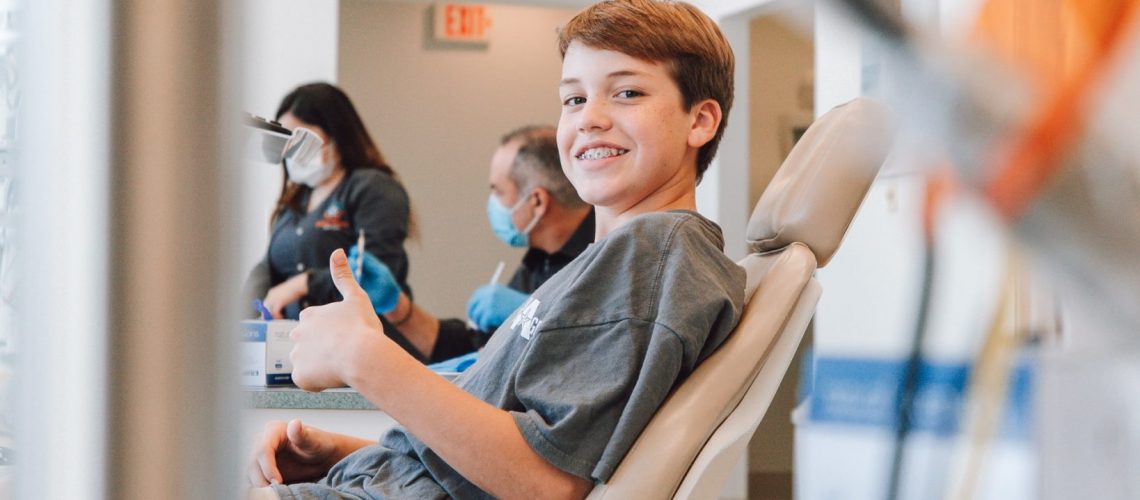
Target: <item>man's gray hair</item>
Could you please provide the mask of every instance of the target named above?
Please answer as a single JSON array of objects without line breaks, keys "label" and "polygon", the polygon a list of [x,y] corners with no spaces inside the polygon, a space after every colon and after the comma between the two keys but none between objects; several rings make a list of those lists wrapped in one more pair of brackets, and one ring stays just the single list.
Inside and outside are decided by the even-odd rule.
[{"label": "man's gray hair", "polygon": [[520,142],[519,149],[512,163],[509,175],[521,194],[536,187],[541,187],[547,190],[558,203],[568,208],[578,208],[585,205],[562,170],[556,137],[556,128],[545,125],[528,125],[511,131],[501,138],[501,146],[514,142]]}]

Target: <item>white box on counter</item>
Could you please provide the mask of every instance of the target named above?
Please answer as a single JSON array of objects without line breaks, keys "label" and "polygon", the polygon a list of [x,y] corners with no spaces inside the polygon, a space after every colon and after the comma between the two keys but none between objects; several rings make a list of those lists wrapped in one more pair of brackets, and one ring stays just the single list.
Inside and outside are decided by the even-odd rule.
[{"label": "white box on counter", "polygon": [[246,320],[241,323],[242,332],[240,358],[241,385],[250,386],[284,385],[292,384],[290,352],[293,346],[288,335],[297,324],[294,320]]}]

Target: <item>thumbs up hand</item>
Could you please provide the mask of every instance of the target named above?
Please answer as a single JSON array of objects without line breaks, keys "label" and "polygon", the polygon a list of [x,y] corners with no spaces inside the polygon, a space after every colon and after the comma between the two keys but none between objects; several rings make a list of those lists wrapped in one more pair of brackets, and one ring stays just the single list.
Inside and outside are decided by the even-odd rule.
[{"label": "thumbs up hand", "polygon": [[330,271],[334,284],[343,297],[343,301],[307,308],[300,313],[298,326],[289,334],[293,344],[291,355],[293,366],[292,378],[295,384],[304,390],[319,391],[326,388],[347,386],[354,369],[369,362],[378,351],[400,348],[383,334],[383,328],[368,295],[355,280],[343,250],[337,248],[330,257]]}]

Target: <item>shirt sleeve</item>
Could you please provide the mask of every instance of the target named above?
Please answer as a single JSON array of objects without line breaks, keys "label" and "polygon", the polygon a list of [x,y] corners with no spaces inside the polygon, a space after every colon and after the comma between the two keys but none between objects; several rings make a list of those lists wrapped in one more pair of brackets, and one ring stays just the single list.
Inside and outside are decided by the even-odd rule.
[{"label": "shirt sleeve", "polygon": [[274,484],[272,488],[280,500],[358,500],[360,497],[354,495],[350,496],[326,485],[311,483],[301,483],[303,484],[286,485]]},{"label": "shirt sleeve", "polygon": [[469,328],[462,319],[440,319],[437,338],[432,352],[428,361],[432,363],[443,361],[475,351],[484,345],[490,334]]},{"label": "shirt sleeve", "polygon": [[538,286],[533,283],[529,272],[524,264],[520,264],[509,281],[507,286],[512,289],[526,293],[532,293]]},{"label": "shirt sleeve", "polygon": [[[403,245],[408,233],[409,215],[409,200],[402,186],[386,174],[360,176],[361,180],[348,189],[347,203],[353,236],[363,229],[366,237],[365,248],[387,266],[404,292],[411,296],[411,291],[406,282],[408,271],[408,259]],[[337,301],[341,298],[332,281],[330,271],[326,265],[310,270],[308,281],[310,302],[321,304]]]},{"label": "shirt sleeve", "polygon": [[659,324],[633,319],[595,325],[539,331],[535,336],[516,379],[516,393],[526,412],[512,412],[518,428],[531,447],[553,465],[577,476],[597,481],[606,481],[669,392],[682,369],[683,357],[683,341],[673,332]]},{"label": "shirt sleeve", "polygon": [[355,232],[364,229],[366,237],[366,249],[384,263],[390,270],[402,287],[406,288],[406,279],[408,271],[408,264],[404,245],[409,229],[410,208],[408,196],[402,186],[390,177],[384,176],[383,181],[370,183],[367,188],[360,191],[356,203],[356,209],[349,215]]},{"label": "shirt sleeve", "polygon": [[263,299],[266,295],[271,286],[272,280],[268,254],[250,271],[243,288],[243,299],[246,306],[250,305],[253,299]]}]

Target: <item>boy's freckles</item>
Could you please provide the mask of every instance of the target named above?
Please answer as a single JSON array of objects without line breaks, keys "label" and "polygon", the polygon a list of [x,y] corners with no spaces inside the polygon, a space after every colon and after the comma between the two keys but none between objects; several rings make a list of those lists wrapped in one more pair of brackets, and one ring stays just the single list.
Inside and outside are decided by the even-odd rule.
[{"label": "boy's freckles", "polygon": [[620,52],[596,49],[574,41],[567,50],[563,65],[563,85],[559,88],[563,104],[558,130],[559,148],[564,170],[582,198],[589,203],[618,213],[657,210],[675,194],[695,185],[696,150],[687,146],[687,138],[693,119],[683,107],[681,94],[667,64],[638,59]]}]

